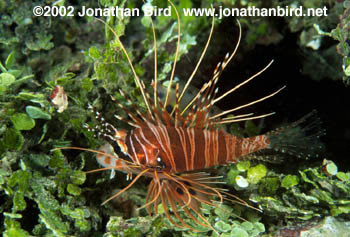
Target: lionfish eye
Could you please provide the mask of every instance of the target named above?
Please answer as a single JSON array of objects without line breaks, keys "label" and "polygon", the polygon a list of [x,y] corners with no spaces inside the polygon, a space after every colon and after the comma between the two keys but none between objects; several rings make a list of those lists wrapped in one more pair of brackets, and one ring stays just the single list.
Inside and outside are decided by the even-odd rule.
[{"label": "lionfish eye", "polygon": [[157,165],[162,168],[165,168],[166,166],[161,157],[157,157],[156,162],[157,160]]}]

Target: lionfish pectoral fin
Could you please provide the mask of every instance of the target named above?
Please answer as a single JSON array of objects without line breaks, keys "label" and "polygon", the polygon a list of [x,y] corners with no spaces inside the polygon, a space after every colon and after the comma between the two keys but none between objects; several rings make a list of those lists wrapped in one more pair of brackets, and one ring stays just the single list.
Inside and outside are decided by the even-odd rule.
[{"label": "lionfish pectoral fin", "polygon": [[[176,217],[177,220],[181,222],[181,224],[195,232],[199,232],[203,231],[197,228],[199,227],[193,227],[188,224],[179,214],[178,207],[184,211],[187,216],[197,224],[205,228],[209,228],[213,230],[216,234],[217,232],[209,222],[203,215],[201,209],[201,203],[206,203],[206,204],[210,203],[206,196],[207,195],[195,190],[200,190],[200,188],[196,188],[195,185],[184,182],[183,183],[188,192],[191,196],[187,196],[185,191],[184,191],[182,186],[174,182],[168,182],[167,189],[170,191],[167,194],[168,201],[170,204],[172,211]],[[188,202],[190,197],[190,202]]]},{"label": "lionfish pectoral fin", "polygon": [[270,142],[269,149],[282,153],[284,153],[301,158],[306,158],[317,157],[323,152],[325,147],[322,143],[319,138],[325,134],[325,130],[321,128],[321,122],[317,114],[316,110],[314,110],[297,121],[286,127],[283,127],[267,134],[267,136]]},{"label": "lionfish pectoral fin", "polygon": [[[217,207],[221,206],[210,202],[215,197],[220,197],[220,205],[223,199],[223,198],[219,191],[210,186],[211,182],[216,183],[215,179],[210,179],[218,177],[209,177],[204,173],[193,173],[195,174],[171,175],[166,175],[170,178],[161,180],[161,191],[159,195],[161,202],[154,202],[154,209],[157,210],[158,205],[162,203],[164,211],[170,222],[179,227],[191,229],[193,231],[200,232],[206,230],[199,230],[202,228],[208,228],[216,232],[216,231],[202,213],[202,203],[213,207]],[[149,193],[147,196],[147,200],[151,200],[156,196],[157,190],[154,179],[150,185]],[[195,222],[190,224],[191,220]],[[152,210],[148,209],[149,213]],[[200,225],[196,227],[195,225]]]},{"label": "lionfish pectoral fin", "polygon": [[[196,231],[192,227],[186,224],[181,217],[177,210],[176,204],[177,205],[176,201],[172,198],[172,194],[170,190],[167,190],[168,186],[167,185],[168,180],[163,180],[160,184],[160,181],[156,176],[151,182],[149,186],[148,191],[146,198],[146,204],[139,208],[139,209],[147,207],[147,211],[150,217],[152,217],[152,207],[153,205],[155,215],[158,213],[158,207],[160,203],[163,206],[163,210],[169,221],[174,225],[180,228],[186,228]],[[181,224],[177,223],[171,216],[169,206],[172,208],[172,211],[175,216],[177,220],[179,220]]]}]

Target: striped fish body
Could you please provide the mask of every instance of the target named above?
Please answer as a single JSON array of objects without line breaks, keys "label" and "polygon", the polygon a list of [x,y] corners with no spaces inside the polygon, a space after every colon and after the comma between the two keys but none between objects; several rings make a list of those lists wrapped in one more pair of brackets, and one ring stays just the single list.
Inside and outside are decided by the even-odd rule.
[{"label": "striped fish body", "polygon": [[162,125],[149,125],[148,127],[138,128],[134,129],[126,138],[125,142],[128,150],[128,154],[134,163],[148,167],[159,167],[162,171],[172,173],[179,173],[199,170],[225,164],[238,162],[240,158],[255,152],[269,147],[269,141],[266,135],[262,135],[246,138],[240,138],[232,135],[222,130],[210,130],[181,127],[169,127]]}]

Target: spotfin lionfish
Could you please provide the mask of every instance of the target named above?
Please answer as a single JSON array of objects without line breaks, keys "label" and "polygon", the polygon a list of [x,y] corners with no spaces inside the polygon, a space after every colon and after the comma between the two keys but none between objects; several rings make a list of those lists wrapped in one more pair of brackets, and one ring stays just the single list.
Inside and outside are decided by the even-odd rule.
[{"label": "spotfin lionfish", "polygon": [[[227,54],[222,62],[217,65],[210,80],[204,84],[191,101],[181,110],[179,105],[196,73],[206,52],[212,37],[214,26],[214,16],[212,19],[211,28],[208,39],[197,64],[181,92],[177,83],[175,93],[175,105],[169,110],[169,96],[174,77],[180,42],[180,25],[179,14],[172,2],[168,1],[176,13],[178,24],[177,46],[169,83],[164,101],[160,100],[157,83],[157,44],[153,22],[151,21],[154,40],[154,77],[152,85],[153,93],[148,93],[145,85],[139,78],[125,48],[117,35],[109,25],[104,23],[114,34],[131,67],[137,85],[140,90],[147,110],[145,112],[120,90],[121,95],[127,99],[130,108],[124,105],[112,96],[112,100],[128,115],[128,119],[115,114],[116,118],[128,124],[132,127],[129,131],[118,129],[106,121],[103,117],[93,106],[89,105],[101,126],[94,128],[85,125],[98,136],[109,142],[97,151],[90,149],[74,147],[68,147],[60,149],[78,149],[97,153],[97,161],[104,167],[90,172],[105,170],[115,170],[127,172],[129,178],[133,174],[137,175],[126,187],[106,200],[103,204],[117,197],[128,189],[143,175],[151,178],[145,204],[140,208],[146,208],[150,216],[158,213],[158,206],[162,204],[165,214],[171,223],[178,227],[198,231],[181,217],[180,210],[199,225],[215,230],[209,222],[201,212],[201,204],[205,204],[215,207],[219,207],[225,198],[245,206],[250,206],[244,201],[220,188],[215,187],[221,177],[213,177],[202,171],[208,168],[237,162],[248,159],[261,158],[257,152],[262,151],[269,151],[285,153],[295,156],[309,157],[316,156],[320,144],[317,139],[322,133],[320,122],[314,111],[288,126],[258,136],[243,138],[237,137],[225,131],[220,125],[225,124],[262,118],[273,114],[254,115],[253,113],[224,117],[226,115],[265,100],[279,93],[284,87],[264,97],[237,107],[211,115],[210,112],[215,104],[247,83],[262,73],[271,65],[272,61],[264,68],[252,76],[221,95],[217,95],[218,89],[216,85],[221,74],[236,53],[241,39],[241,27],[238,19],[239,34],[238,41],[233,52]],[[276,162],[275,156],[268,156],[263,159]],[[216,203],[213,199],[220,199]]]}]

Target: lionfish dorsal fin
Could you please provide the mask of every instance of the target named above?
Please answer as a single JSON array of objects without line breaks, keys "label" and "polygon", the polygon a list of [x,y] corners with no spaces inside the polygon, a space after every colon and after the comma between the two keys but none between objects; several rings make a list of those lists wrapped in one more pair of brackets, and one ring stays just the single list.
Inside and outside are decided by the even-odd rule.
[{"label": "lionfish dorsal fin", "polygon": [[165,106],[164,108],[164,105],[159,99],[158,103],[159,101],[159,108],[162,120],[162,123],[167,126],[173,126],[174,124],[174,120],[171,116],[169,112],[167,110]]},{"label": "lionfish dorsal fin", "polygon": [[[234,50],[231,54],[227,53],[222,63],[219,62],[214,70],[213,75],[209,82],[204,84],[198,93],[187,105],[181,113],[182,116],[187,110],[191,110],[190,111],[186,120],[186,124],[194,124],[194,126],[198,128],[202,128],[213,127],[214,124],[210,118],[209,113],[211,108],[214,103],[214,100],[218,91],[216,87],[217,82],[222,72],[228,64],[232,59],[236,52],[240,43],[241,37],[241,26],[238,20],[237,21],[239,28],[239,35],[237,43]],[[208,40],[206,45],[203,51],[200,59],[194,71],[191,76],[188,80],[180,96],[179,100],[181,100],[183,96],[199,65],[209,44],[213,30],[214,22],[213,20],[212,26]]]},{"label": "lionfish dorsal fin", "polygon": [[209,82],[204,84],[200,90],[191,102],[190,102],[188,118],[190,118],[187,121],[189,126],[191,125],[199,129],[207,128],[212,126],[211,120],[209,118],[209,114],[211,107],[211,102],[215,97],[218,91],[216,87],[217,82],[221,73],[224,68],[223,66],[228,59],[228,53],[225,58],[224,63],[219,62],[214,70],[212,78]]}]

